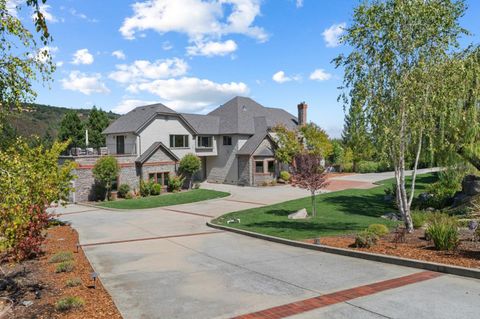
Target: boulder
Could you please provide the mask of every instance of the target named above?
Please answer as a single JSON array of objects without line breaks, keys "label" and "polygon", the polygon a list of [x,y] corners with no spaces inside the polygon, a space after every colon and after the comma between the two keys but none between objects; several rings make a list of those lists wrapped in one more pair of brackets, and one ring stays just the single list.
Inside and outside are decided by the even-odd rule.
[{"label": "boulder", "polygon": [[296,212],[292,213],[288,215],[288,219],[304,219],[308,218],[308,214],[305,208],[302,209]]},{"label": "boulder", "polygon": [[387,213],[381,216],[381,218],[382,218],[394,221],[399,221],[403,219],[398,215],[399,214],[392,212],[388,212],[390,213]]},{"label": "boulder", "polygon": [[465,176],[462,182],[462,193],[468,196],[472,196],[480,194],[480,177],[478,176],[472,175],[469,175]]}]

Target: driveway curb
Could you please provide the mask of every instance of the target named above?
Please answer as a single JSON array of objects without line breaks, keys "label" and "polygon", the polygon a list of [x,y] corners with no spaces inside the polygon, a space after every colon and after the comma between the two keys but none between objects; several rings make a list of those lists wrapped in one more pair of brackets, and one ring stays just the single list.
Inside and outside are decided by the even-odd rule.
[{"label": "driveway curb", "polygon": [[206,222],[207,226],[217,229],[228,231],[256,238],[301,248],[319,251],[351,257],[397,265],[427,270],[449,274],[465,277],[480,279],[480,270],[473,269],[464,267],[454,266],[436,263],[385,255],[377,254],[334,247],[322,245],[316,245],[262,234],[224,226]]}]

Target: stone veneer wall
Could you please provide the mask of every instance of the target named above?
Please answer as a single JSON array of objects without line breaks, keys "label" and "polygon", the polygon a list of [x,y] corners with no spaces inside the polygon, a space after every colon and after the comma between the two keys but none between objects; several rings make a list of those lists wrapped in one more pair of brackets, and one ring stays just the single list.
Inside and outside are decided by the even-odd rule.
[{"label": "stone veneer wall", "polygon": [[141,169],[142,180],[147,180],[149,173],[168,172],[175,173],[177,169],[177,162],[173,159],[167,154],[166,155],[160,147],[143,165]]},{"label": "stone veneer wall", "polygon": [[251,178],[252,176],[251,157],[249,156],[243,155],[245,156],[238,156],[237,161],[238,159],[239,179],[238,184],[241,185],[247,186],[251,186],[252,182]]}]

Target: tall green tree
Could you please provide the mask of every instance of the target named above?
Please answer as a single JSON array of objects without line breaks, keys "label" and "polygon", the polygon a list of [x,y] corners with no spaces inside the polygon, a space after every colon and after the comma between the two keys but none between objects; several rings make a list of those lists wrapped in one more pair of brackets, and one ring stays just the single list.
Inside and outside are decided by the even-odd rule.
[{"label": "tall green tree", "polygon": [[[414,195],[416,172],[425,136],[433,136],[437,127],[436,116],[438,112],[435,101],[441,99],[437,94],[444,94],[445,90],[436,90],[444,77],[435,77],[433,70],[450,56],[451,52],[457,47],[459,37],[467,32],[459,25],[459,20],[466,10],[464,0],[372,0],[363,2],[355,8],[352,21],[341,41],[351,47],[352,51],[347,55],[341,55],[335,59],[336,67],[344,67],[344,99],[348,101],[361,101],[363,111],[380,155],[390,159],[395,169],[398,208],[404,219],[407,230],[412,232],[413,228],[410,210]],[[413,158],[413,179],[409,192],[406,185],[407,158]]]},{"label": "tall green tree", "polygon": [[85,136],[84,123],[80,119],[76,111],[70,110],[65,113],[64,117],[61,122],[58,135],[58,139],[61,141],[65,141],[69,140],[70,142],[69,147],[85,147]]},{"label": "tall green tree", "polygon": [[92,171],[93,175],[98,182],[105,187],[106,192],[105,197],[108,200],[110,200],[112,186],[117,178],[120,171],[120,167],[115,157],[110,155],[104,156],[99,158],[96,163]]},{"label": "tall green tree", "polygon": [[109,120],[108,116],[106,112],[93,106],[92,110],[90,111],[88,119],[86,125],[86,129],[88,129],[89,141],[89,147],[97,148],[105,146],[106,141],[105,137],[102,133],[105,128],[109,125]]},{"label": "tall green tree", "polygon": [[36,95],[32,85],[33,81],[40,80],[44,82],[51,80],[51,73],[55,71],[55,66],[52,62],[51,56],[47,45],[51,42],[51,37],[49,33],[45,18],[40,9],[40,4],[45,3],[47,0],[28,0],[19,2],[15,10],[28,9],[33,9],[34,22],[35,28],[37,33],[32,33],[12,11],[11,7],[12,3],[7,0],[0,0],[0,113],[0,126],[3,121],[7,113],[16,110],[21,110],[23,103],[27,102],[31,102],[35,99]]},{"label": "tall green tree", "polygon": [[333,147],[328,135],[322,128],[312,122],[300,127],[300,132],[303,136],[306,149],[312,154],[319,156],[323,159],[325,159],[330,156],[333,150]]}]

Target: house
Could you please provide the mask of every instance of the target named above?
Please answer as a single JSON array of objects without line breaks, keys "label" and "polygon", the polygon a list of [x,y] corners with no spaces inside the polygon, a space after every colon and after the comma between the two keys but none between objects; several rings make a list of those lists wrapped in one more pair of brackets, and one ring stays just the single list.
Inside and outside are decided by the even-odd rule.
[{"label": "house", "polygon": [[[279,172],[279,165],[275,162],[273,149],[276,145],[269,130],[280,123],[291,129],[306,123],[306,114],[307,106],[304,102],[298,105],[299,118],[294,116],[282,109],[265,107],[250,98],[244,97],[235,97],[206,115],[179,113],[162,104],[156,104],[138,107],[118,119],[105,129],[107,153],[117,157],[121,170],[116,184],[124,183],[129,184],[132,189],[138,189],[140,180],[152,180],[166,187],[169,176],[176,174],[180,159],[190,152],[200,157],[202,163],[200,171],[196,174],[195,179],[219,183],[225,183],[250,186],[260,185],[276,178]],[[92,187],[94,183],[92,168],[100,155],[76,155],[62,158],[77,161],[74,201],[82,201],[93,199]]]}]

